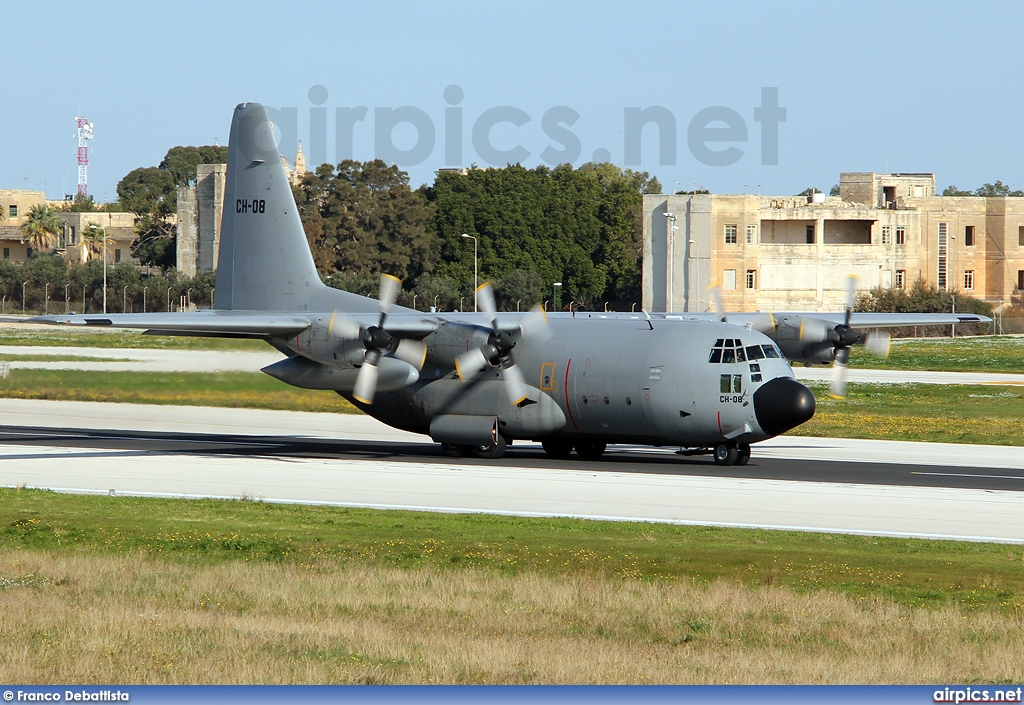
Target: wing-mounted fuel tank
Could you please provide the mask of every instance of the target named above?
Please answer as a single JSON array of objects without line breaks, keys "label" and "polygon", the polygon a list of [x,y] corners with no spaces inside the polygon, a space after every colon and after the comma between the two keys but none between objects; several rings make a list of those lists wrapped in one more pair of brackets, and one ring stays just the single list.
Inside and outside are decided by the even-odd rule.
[{"label": "wing-mounted fuel tank", "polygon": [[560,408],[550,397],[534,387],[527,386],[527,399],[516,405],[509,403],[504,384],[496,371],[493,378],[477,378],[467,384],[452,378],[439,379],[423,386],[415,392],[415,404],[428,412],[431,417],[441,416],[490,417],[499,419],[499,431],[508,438],[525,439],[536,439],[559,431],[565,426],[566,417]]}]

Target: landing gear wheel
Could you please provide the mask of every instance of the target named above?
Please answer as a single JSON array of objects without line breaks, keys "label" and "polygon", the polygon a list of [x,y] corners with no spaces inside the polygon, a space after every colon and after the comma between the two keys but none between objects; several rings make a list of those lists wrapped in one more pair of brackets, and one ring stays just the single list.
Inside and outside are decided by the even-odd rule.
[{"label": "landing gear wheel", "polygon": [[738,466],[742,466],[746,465],[750,458],[751,454],[751,449],[749,444],[740,444],[738,447],[738,455],[735,464]]},{"label": "landing gear wheel", "polygon": [[725,443],[719,443],[714,450],[714,460],[717,465],[731,465],[736,463],[739,453],[735,445]]},{"label": "landing gear wheel", "polygon": [[464,445],[449,443],[442,443],[442,449],[445,455],[449,457],[469,457],[473,452],[473,446]]},{"label": "landing gear wheel", "polygon": [[575,443],[575,450],[580,459],[587,460],[597,460],[602,456],[606,449],[606,443],[593,441],[584,441]]},{"label": "landing gear wheel", "polygon": [[475,446],[473,448],[473,455],[478,458],[489,459],[497,459],[504,456],[507,446],[507,441],[502,435],[498,434],[494,443]]},{"label": "landing gear wheel", "polygon": [[571,455],[573,448],[572,442],[564,439],[549,439],[542,441],[542,446],[548,457],[561,460],[567,459]]}]

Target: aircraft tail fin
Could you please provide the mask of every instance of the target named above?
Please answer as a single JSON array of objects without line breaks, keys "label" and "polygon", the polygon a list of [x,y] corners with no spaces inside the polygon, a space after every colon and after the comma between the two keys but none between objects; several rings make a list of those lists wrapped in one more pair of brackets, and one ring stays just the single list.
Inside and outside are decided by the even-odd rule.
[{"label": "aircraft tail fin", "polygon": [[217,309],[296,312],[314,310],[328,302],[346,309],[344,298],[362,299],[356,295],[330,290],[321,282],[313,260],[266,109],[258,103],[242,103],[235,108],[230,133],[224,202],[216,281],[215,305]]}]

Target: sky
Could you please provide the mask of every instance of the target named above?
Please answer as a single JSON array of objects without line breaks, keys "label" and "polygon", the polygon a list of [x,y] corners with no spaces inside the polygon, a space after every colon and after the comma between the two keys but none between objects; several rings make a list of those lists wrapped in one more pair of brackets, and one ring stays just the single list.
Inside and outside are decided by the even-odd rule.
[{"label": "sky", "polygon": [[0,60],[7,78],[0,116],[0,188],[44,190],[51,199],[77,190],[75,118],[82,115],[95,125],[90,147],[89,192],[99,201],[115,200],[117,182],[133,168],[157,165],[170,146],[226,143],[232,110],[238,102],[257,101],[271,107],[284,154],[291,160],[299,139],[310,163],[380,157],[398,161],[414,186],[432,182],[437,168],[523,161],[526,166],[604,160],[657,176],[666,191],[702,186],[716,193],[794,194],[811,185],[827,192],[843,171],[935,172],[940,190],[951,184],[971,189],[996,180],[1024,189],[1021,87],[1024,3],[880,2],[563,2],[234,2],[114,3],[94,0],[86,5],[40,0],[5,3]]}]

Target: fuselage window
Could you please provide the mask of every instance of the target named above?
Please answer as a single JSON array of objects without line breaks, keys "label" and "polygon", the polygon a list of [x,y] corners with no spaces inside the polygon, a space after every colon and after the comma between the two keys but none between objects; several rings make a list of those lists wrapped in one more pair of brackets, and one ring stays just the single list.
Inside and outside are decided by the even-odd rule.
[{"label": "fuselage window", "polygon": [[742,375],[732,375],[733,389],[733,393],[742,393]]},{"label": "fuselage window", "polygon": [[780,358],[779,354],[776,348],[772,345],[763,345],[762,348],[766,358]]},{"label": "fuselage window", "polygon": [[728,374],[724,374],[720,376],[720,392],[724,394],[730,393],[731,387],[732,375]]}]

